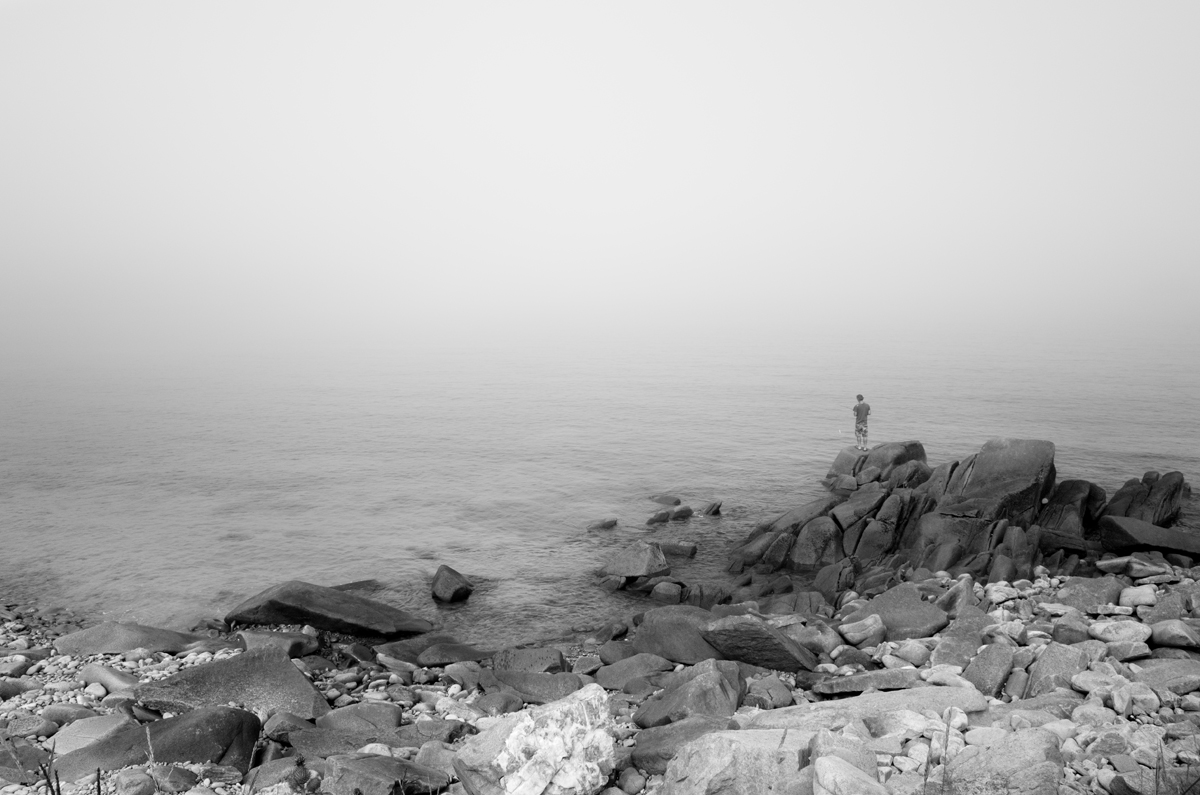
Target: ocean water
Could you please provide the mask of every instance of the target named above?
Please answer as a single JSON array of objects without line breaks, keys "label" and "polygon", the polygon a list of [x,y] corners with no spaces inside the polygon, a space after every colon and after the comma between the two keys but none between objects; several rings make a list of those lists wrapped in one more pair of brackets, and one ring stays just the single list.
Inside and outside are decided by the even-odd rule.
[{"label": "ocean water", "polygon": [[[1084,477],[1112,491],[1147,470],[1181,470],[1194,485],[1200,470],[1200,381],[1195,350],[999,341],[989,347],[948,342],[931,346],[873,334],[872,338],[689,351],[494,352],[361,356],[352,361],[250,360],[61,368],[8,367],[0,377],[0,580],[8,599],[68,606],[87,615],[184,628],[202,616],[218,616],[260,589],[292,577],[326,585],[371,580],[367,593],[442,624],[462,639],[488,646],[546,638],[645,608],[643,599],[599,590],[593,572],[615,548],[641,537],[694,540],[702,552],[674,569],[684,581],[721,581],[726,550],[760,521],[821,494],[819,482],[841,446],[853,444],[851,406],[858,391],[872,404],[871,443],[919,438],[933,465],[969,454],[996,435],[1054,440],[1059,477]],[[657,508],[648,495],[666,492],[693,506],[722,499],[725,513],[649,531],[643,522]],[[429,578],[442,562],[474,579],[479,588],[464,606],[436,606],[429,596]],[[613,531],[588,532],[588,523],[612,516],[621,524]],[[1196,528],[1195,511],[1189,507],[1183,524]]]}]

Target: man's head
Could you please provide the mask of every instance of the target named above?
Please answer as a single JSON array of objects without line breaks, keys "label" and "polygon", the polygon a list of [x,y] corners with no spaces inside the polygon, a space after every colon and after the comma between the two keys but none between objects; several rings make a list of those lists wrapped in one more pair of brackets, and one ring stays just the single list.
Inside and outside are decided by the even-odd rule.
[{"label": "man's head", "polygon": [[858,401],[862,402],[864,398],[862,394],[858,394],[856,397]]}]

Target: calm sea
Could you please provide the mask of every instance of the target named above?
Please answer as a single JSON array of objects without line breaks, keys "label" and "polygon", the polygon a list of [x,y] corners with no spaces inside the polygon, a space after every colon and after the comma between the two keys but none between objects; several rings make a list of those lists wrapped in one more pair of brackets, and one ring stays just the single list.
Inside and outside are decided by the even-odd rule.
[{"label": "calm sea", "polygon": [[[238,360],[215,365],[7,369],[0,377],[0,576],[8,600],[67,606],[89,615],[182,628],[202,616],[219,616],[248,595],[291,577],[327,585],[372,579],[377,597],[443,624],[462,639],[490,646],[550,636],[642,609],[646,602],[596,588],[593,570],[617,547],[644,536],[696,541],[702,553],[675,570],[685,581],[719,579],[726,550],[758,521],[812,498],[839,447],[852,443],[852,403],[860,390],[872,405],[871,442],[920,439],[932,465],[971,453],[992,436],[1054,440],[1060,477],[1087,477],[1111,491],[1147,470],[1181,470],[1195,486],[1200,469],[1200,381],[1195,350],[1053,344],[937,345],[874,333],[855,340],[759,349],[589,354],[450,353],[423,357],[381,355],[341,364]],[[691,505],[722,499],[726,515],[649,531],[643,524],[656,507],[649,494],[674,493]],[[477,581],[478,589],[464,607],[437,607],[428,596],[429,577],[444,562]],[[587,532],[587,523],[618,517],[616,531]]]}]

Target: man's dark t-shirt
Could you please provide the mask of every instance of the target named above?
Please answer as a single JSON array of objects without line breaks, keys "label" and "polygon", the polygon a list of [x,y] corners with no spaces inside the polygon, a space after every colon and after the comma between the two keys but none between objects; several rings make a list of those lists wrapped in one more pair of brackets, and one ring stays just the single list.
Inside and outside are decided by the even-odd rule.
[{"label": "man's dark t-shirt", "polygon": [[857,424],[866,423],[870,409],[869,403],[863,402],[855,405],[853,408],[855,415],[855,420]]}]

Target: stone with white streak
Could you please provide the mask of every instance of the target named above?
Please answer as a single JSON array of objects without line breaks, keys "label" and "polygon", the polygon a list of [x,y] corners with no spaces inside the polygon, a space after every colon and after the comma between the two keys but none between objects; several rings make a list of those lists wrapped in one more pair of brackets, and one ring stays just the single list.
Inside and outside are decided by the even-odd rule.
[{"label": "stone with white streak", "polygon": [[600,685],[590,684],[566,697],[531,710],[510,715],[468,740],[452,763],[468,794],[479,795],[498,791],[534,795],[546,792],[562,795],[593,795],[605,787],[615,762],[611,722],[607,694]]}]

